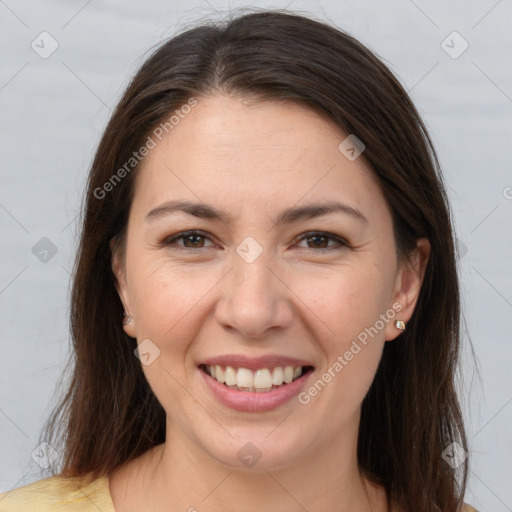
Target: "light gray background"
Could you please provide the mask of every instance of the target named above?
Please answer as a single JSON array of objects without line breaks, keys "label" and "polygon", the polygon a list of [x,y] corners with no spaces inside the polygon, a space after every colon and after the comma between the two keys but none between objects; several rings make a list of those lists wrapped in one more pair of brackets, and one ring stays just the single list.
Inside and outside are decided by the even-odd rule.
[{"label": "light gray background", "polygon": [[[0,369],[0,492],[41,478],[40,466],[30,457],[38,442],[41,428],[55,401],[56,385],[66,362],[69,342],[67,316],[70,271],[76,246],[78,210],[85,176],[109,113],[148,49],[198,19],[223,13],[229,8],[253,5],[245,2],[129,0],[56,1],[0,0],[0,125],[2,130],[0,168],[0,304],[1,346]],[[512,2],[508,0],[456,1],[396,0],[383,2],[376,0],[327,0],[320,2],[294,0],[289,9],[312,14],[357,36],[387,63],[410,92],[428,126],[441,159],[460,241],[460,260],[464,306],[468,335],[473,343],[478,364],[474,365],[468,344],[465,349],[463,404],[471,447],[471,478],[466,500],[484,512],[512,511],[512,388],[510,319],[512,314],[511,241],[512,181],[510,152],[512,129]],[[30,47],[43,30],[49,32],[60,47],[45,60]],[[440,44],[456,30],[470,46],[457,59],[447,54]],[[55,243],[58,252],[43,262],[31,250],[43,236]],[[452,54],[462,48],[463,40],[448,39]],[[285,8],[288,2],[259,2],[258,6]]]}]

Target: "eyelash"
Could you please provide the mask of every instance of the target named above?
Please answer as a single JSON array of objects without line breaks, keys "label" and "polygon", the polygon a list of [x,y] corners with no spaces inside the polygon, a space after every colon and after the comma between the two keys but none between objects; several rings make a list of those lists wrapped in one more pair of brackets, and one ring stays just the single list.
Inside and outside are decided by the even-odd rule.
[{"label": "eyelash", "polygon": [[[309,238],[317,236],[333,240],[339,244],[338,246],[334,246],[323,248],[304,248],[309,250],[309,252],[326,252],[350,246],[345,240],[331,233],[319,231],[310,231],[303,234],[298,238],[297,242],[301,242]],[[193,248],[176,245],[175,241],[182,239],[188,236],[198,236],[203,237],[211,241],[210,237],[205,232],[196,230],[185,231],[164,239],[161,243],[162,246],[169,246],[174,244],[178,250],[195,251],[198,249],[203,249],[208,247]]]}]

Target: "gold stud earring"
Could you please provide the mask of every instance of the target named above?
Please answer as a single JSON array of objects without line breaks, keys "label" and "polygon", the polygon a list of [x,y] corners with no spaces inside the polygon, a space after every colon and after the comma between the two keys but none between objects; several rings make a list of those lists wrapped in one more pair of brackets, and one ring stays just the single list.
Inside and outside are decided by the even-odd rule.
[{"label": "gold stud earring", "polygon": [[405,323],[401,320],[396,320],[395,323],[395,327],[401,330],[405,330]]}]

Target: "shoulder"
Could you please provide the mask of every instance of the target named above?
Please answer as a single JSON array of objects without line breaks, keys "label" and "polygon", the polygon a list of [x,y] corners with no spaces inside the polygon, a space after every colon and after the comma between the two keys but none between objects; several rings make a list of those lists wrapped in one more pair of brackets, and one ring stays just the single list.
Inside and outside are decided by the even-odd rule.
[{"label": "shoulder", "polygon": [[62,512],[66,511],[75,512],[85,512],[102,510],[102,512],[115,512],[111,499],[107,477],[102,477],[95,479],[84,477],[67,478],[59,476],[52,476],[0,494],[0,512],[31,512],[35,510],[39,512]]}]

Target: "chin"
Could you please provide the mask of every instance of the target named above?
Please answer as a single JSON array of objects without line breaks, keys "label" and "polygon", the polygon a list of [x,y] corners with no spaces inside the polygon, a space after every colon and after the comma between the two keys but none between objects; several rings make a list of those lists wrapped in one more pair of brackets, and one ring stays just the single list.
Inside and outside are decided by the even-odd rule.
[{"label": "chin", "polygon": [[207,448],[210,456],[218,462],[230,468],[245,472],[260,473],[258,472],[276,471],[288,467],[307,449],[303,433],[299,433],[297,438],[284,431],[279,434],[277,431],[271,432],[275,426],[270,429],[266,429],[262,432],[255,432],[252,428],[250,433],[246,432],[232,438],[227,435],[224,443],[213,441]]}]

